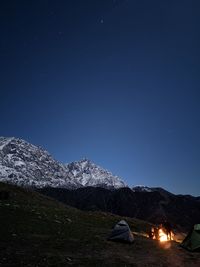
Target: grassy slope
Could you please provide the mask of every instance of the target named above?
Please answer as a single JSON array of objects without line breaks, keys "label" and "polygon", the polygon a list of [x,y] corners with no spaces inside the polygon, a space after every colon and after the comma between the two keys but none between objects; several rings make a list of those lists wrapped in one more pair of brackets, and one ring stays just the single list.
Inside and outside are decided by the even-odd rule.
[{"label": "grassy slope", "polygon": [[[10,200],[0,200],[0,266],[35,266],[121,266],[165,266],[200,266],[199,254],[195,254],[189,253],[179,248],[177,244],[173,241],[171,248],[165,249],[156,241],[153,241],[140,236],[136,236],[134,244],[130,245],[110,242],[106,240],[112,226],[122,218],[109,214],[93,212],[85,212],[69,207],[65,206],[60,203],[36,193],[12,186],[0,183],[0,191],[5,190],[11,192]],[[145,232],[150,225],[142,221],[131,219],[127,219],[132,230],[138,232]]]}]

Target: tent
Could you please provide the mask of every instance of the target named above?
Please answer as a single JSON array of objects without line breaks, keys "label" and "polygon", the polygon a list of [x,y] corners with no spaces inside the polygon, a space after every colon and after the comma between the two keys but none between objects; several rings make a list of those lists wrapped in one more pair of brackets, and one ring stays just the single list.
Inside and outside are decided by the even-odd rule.
[{"label": "tent", "polygon": [[196,224],[188,234],[181,244],[182,247],[190,251],[200,251],[200,224]]},{"label": "tent", "polygon": [[127,222],[123,220],[122,220],[116,224],[113,229],[109,237],[108,236],[108,240],[113,241],[118,241],[122,242],[131,243],[135,240],[134,239],[132,232],[130,230],[129,226]]}]

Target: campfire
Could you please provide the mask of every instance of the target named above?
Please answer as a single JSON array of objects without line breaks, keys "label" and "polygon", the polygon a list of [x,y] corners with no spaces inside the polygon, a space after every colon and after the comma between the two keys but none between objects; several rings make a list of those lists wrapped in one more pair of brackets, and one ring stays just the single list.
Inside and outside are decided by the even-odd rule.
[{"label": "campfire", "polygon": [[161,227],[158,231],[159,238],[158,238],[160,242],[164,242],[167,241],[172,240],[172,234],[171,232],[168,236],[162,228]]},{"label": "campfire", "polygon": [[153,239],[158,240],[161,242],[164,242],[173,240],[174,233],[173,235],[172,231],[168,231],[163,227],[162,226],[158,227],[152,228],[149,234],[149,238]]}]

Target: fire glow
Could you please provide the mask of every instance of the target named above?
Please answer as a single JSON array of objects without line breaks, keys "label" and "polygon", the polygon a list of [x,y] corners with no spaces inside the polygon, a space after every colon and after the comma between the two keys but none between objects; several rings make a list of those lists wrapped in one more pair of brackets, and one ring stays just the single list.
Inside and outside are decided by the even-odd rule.
[{"label": "fire glow", "polygon": [[173,231],[171,231],[167,233],[165,230],[166,229],[160,228],[153,228],[152,230],[152,234],[151,238],[155,240],[157,240],[161,242],[165,242],[173,240],[173,238],[174,234],[171,232]]},{"label": "fire glow", "polygon": [[159,239],[160,242],[165,242],[169,240],[167,234],[163,231],[164,230],[160,228],[158,231]]}]

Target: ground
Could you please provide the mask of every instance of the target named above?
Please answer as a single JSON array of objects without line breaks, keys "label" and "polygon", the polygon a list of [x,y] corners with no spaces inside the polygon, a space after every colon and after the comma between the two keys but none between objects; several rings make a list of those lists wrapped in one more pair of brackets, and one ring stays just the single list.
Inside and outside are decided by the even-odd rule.
[{"label": "ground", "polygon": [[0,191],[8,191],[9,195],[8,199],[0,199],[0,266],[11,267],[24,266],[28,267],[59,266],[113,266],[154,267],[158,266],[163,267],[191,267],[200,266],[200,253],[190,253],[183,249],[175,242],[161,244],[160,242],[148,239],[144,236],[150,226],[148,223],[135,219],[125,218],[128,222],[132,231],[135,233],[135,242],[131,245],[107,241],[107,237],[113,225],[123,218],[110,214],[95,212],[84,212],[64,205],[51,199],[30,191],[1,183],[0,186]]}]

